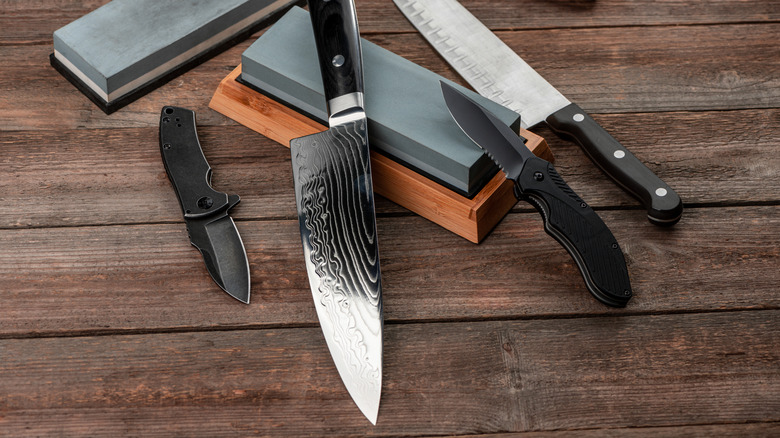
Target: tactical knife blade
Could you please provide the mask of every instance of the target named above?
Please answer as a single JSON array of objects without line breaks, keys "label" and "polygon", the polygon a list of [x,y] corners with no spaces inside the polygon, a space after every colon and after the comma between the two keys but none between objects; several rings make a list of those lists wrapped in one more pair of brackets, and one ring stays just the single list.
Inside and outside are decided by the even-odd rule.
[{"label": "tactical knife blade", "polygon": [[197,134],[194,112],[184,108],[167,106],[162,109],[159,127],[160,149],[166,171],[177,195],[183,212],[191,242],[201,253],[209,273],[215,282],[228,294],[242,302],[249,303],[250,295],[250,283],[249,264],[244,246],[235,224],[227,212],[240,201],[239,195],[229,195],[214,190],[211,186],[211,177],[212,171],[202,151]]},{"label": "tactical knife blade", "polygon": [[380,268],[366,119],[363,103],[362,57],[355,8],[352,0],[308,0],[329,117],[329,129],[323,132],[291,140],[291,152],[297,209],[307,272],[318,318],[333,360],[345,386],[362,413],[375,425],[377,419],[382,383],[382,337],[383,329]]},{"label": "tactical knife blade", "polygon": [[393,0],[404,15],[459,74],[480,94],[520,114],[523,128],[529,128],[544,122],[559,136],[573,138],[597,166],[628,192],[638,199],[646,209],[650,223],[662,226],[672,225],[679,221],[684,206],[676,192],[656,175],[576,104],[571,102],[549,83],[456,0]]},{"label": "tactical knife blade", "polygon": [[535,156],[525,145],[515,132],[487,110],[452,87],[442,82],[441,86],[446,104],[452,116],[463,131],[490,156],[514,183],[514,192],[516,197],[527,201],[536,207],[543,217],[545,231],[559,242],[571,255],[581,272],[590,293],[602,303],[615,307],[624,307],[632,296],[631,288],[624,256],[619,245],[609,229],[597,214],[564,182],[551,163]]}]

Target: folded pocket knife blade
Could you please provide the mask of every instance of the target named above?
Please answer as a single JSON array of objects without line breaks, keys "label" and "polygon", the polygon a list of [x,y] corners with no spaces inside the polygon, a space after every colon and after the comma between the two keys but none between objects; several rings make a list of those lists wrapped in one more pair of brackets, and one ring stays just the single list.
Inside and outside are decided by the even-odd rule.
[{"label": "folded pocket knife blade", "polygon": [[191,243],[201,252],[209,273],[215,282],[228,294],[244,303],[249,303],[250,295],[250,278],[248,261],[244,245],[234,222],[227,212],[240,201],[239,196],[218,192],[211,187],[212,170],[203,153],[197,135],[194,112],[184,108],[167,106],[162,109],[159,127],[160,150],[166,171],[180,202]]}]

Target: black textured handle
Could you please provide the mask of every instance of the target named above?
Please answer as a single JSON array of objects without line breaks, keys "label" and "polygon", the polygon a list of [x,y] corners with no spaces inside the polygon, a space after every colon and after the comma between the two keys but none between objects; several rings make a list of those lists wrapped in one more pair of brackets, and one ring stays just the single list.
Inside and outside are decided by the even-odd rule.
[{"label": "black textured handle", "polygon": [[589,156],[605,173],[639,200],[647,210],[648,218],[654,225],[669,226],[679,221],[683,210],[682,201],[673,189],[665,183],[578,106],[573,103],[548,116],[546,123],[558,134],[573,137]]},{"label": "black textured handle", "polygon": [[538,157],[527,160],[516,183],[517,195],[535,205],[544,218],[545,230],[568,250],[583,275],[588,290],[600,301],[610,306],[617,307],[624,307],[632,296],[631,288],[624,256],[619,245],[609,229],[597,214],[568,186],[549,162]]},{"label": "black textured handle", "polygon": [[211,169],[203,153],[198,139],[195,122],[195,112],[184,108],[167,106],[162,109],[159,128],[161,155],[168,175],[178,196],[185,218],[194,218],[206,216],[225,209],[230,208],[238,202],[238,195],[228,196],[227,194],[215,191],[210,185]]},{"label": "black textured handle", "polygon": [[353,0],[308,0],[309,7],[317,50],[323,81],[325,97],[327,101],[337,97],[356,92],[363,92],[362,59],[357,19]]}]

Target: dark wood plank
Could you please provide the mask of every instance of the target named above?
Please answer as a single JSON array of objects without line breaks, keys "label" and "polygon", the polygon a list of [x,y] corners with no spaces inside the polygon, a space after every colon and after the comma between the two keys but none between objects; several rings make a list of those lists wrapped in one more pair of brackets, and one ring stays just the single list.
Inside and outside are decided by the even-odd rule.
[{"label": "dark wood plank", "polygon": [[[758,22],[775,22],[780,20],[780,13],[776,4],[768,0],[745,2],[729,0],[711,0],[696,2],[683,2],[676,0],[645,1],[607,0],[527,1],[520,3],[516,0],[458,0],[488,27],[495,30],[522,30],[529,29],[628,26],[641,25],[645,26]],[[414,30],[392,2],[381,0],[356,0],[361,32],[393,32]]]},{"label": "dark wood plank", "polygon": [[317,328],[94,337],[2,340],[0,423],[9,436],[153,435],[158,436],[228,436],[273,434],[295,436],[405,436],[526,431],[544,431],[780,421],[780,348],[780,314],[777,310],[705,314],[463,323],[387,325],[385,335],[383,398],[377,427],[372,427],[352,403],[342,385]]},{"label": "dark wood plank", "polygon": [[[677,0],[650,1],[600,0],[596,2],[586,1],[528,1],[519,6],[516,0],[461,0],[462,4],[492,29],[524,29],[651,25],[668,25],[769,22],[780,21],[780,15],[776,3],[772,0],[756,0],[748,2],[729,0],[713,0],[694,2],[681,2]],[[34,0],[21,2],[6,1],[2,3],[3,13],[0,17],[0,45],[19,44],[51,44],[51,35],[57,29],[104,4],[107,0]],[[356,0],[361,32],[365,33],[413,31],[413,27],[405,19],[392,2],[385,0]]]},{"label": "dark wood plank", "polygon": [[110,0],[27,0],[22,2],[10,0],[0,2],[0,7],[3,11],[0,15],[0,46],[15,44],[23,45],[44,44],[51,46],[53,32],[108,2]]},{"label": "dark wood plank", "polygon": [[[770,35],[780,33],[780,23],[754,25],[738,25],[531,30],[527,31],[497,32],[498,36],[548,81],[567,97],[588,111],[596,113],[712,110],[717,109],[774,108],[780,96],[780,46],[773,43]],[[368,38],[380,45],[453,80],[462,80],[431,47],[425,50],[427,42],[418,34],[382,34]]]},{"label": "dark wood plank", "polygon": [[665,438],[669,437],[682,438],[710,437],[715,436],[722,438],[741,438],[745,437],[758,438],[774,438],[780,435],[780,423],[767,423],[727,424],[666,427],[632,428],[602,429],[567,431],[557,431],[468,435],[449,436],[444,438],[510,438],[514,437],[531,438],[614,438],[618,437],[641,438]]},{"label": "dark wood plank", "polygon": [[[780,47],[773,42],[780,30],[780,23],[763,24],[707,26],[600,28],[591,29],[502,32],[500,36],[564,94],[590,112],[609,113],[774,108],[780,97]],[[246,41],[165,85],[111,116],[106,116],[47,64],[49,48],[45,46],[10,46],[2,48],[3,58],[12,60],[3,70],[0,82],[0,130],[45,129],[151,126],[157,123],[157,114],[163,105],[174,104],[191,108],[202,114],[201,122],[208,125],[230,123],[225,117],[204,111],[217,84],[240,62],[240,55],[252,41]],[[379,34],[368,37],[380,45],[451,79],[463,82],[418,34]]]},{"label": "dark wood plank", "polygon": [[[419,217],[391,217],[378,220],[384,289],[384,309],[386,321],[415,321],[649,313],[688,311],[779,308],[780,298],[776,292],[780,279],[780,207],[692,208],[676,229],[659,229],[632,211],[600,212],[626,253],[635,297],[625,310],[606,308],[590,296],[575,265],[564,249],[544,233],[538,213],[511,213],[483,243],[477,246]],[[241,305],[219,289],[209,277],[198,251],[190,246],[184,224],[0,230],[3,251],[0,255],[0,284],[9,285],[1,290],[0,335],[29,336],[90,332],[221,327],[262,327],[282,325],[318,324],[304,267],[297,220],[239,221],[238,226],[248,253],[253,282],[251,305]]]},{"label": "dark wood plank", "polygon": [[[0,210],[0,228],[163,222],[181,222],[181,212],[159,156],[157,126],[141,128],[13,131],[0,133],[0,169],[0,189],[5,207]],[[598,115],[597,119],[653,170],[676,189],[687,205],[774,203],[780,201],[780,156],[776,153],[780,139],[780,110],[773,109],[720,112]],[[239,194],[243,199],[233,216],[239,219],[296,218],[289,153],[287,149],[242,126],[208,126],[199,127],[200,142],[214,171],[212,184],[220,191]],[[545,128],[535,130],[546,137],[556,155],[556,166],[575,191],[596,208],[617,207],[638,208],[638,203],[599,171],[576,145],[561,139]],[[381,198],[377,206],[380,215],[408,211]],[[217,114],[206,108],[197,114],[199,120]],[[519,203],[515,209],[531,210],[530,204]]]}]

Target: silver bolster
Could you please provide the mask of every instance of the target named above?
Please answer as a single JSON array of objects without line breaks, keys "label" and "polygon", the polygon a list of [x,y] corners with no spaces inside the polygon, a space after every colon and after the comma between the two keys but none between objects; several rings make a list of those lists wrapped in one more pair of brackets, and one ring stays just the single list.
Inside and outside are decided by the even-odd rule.
[{"label": "silver bolster", "polygon": [[355,92],[331,99],[327,103],[329,118],[329,126],[343,125],[366,117],[364,107],[364,96],[362,92]]}]

